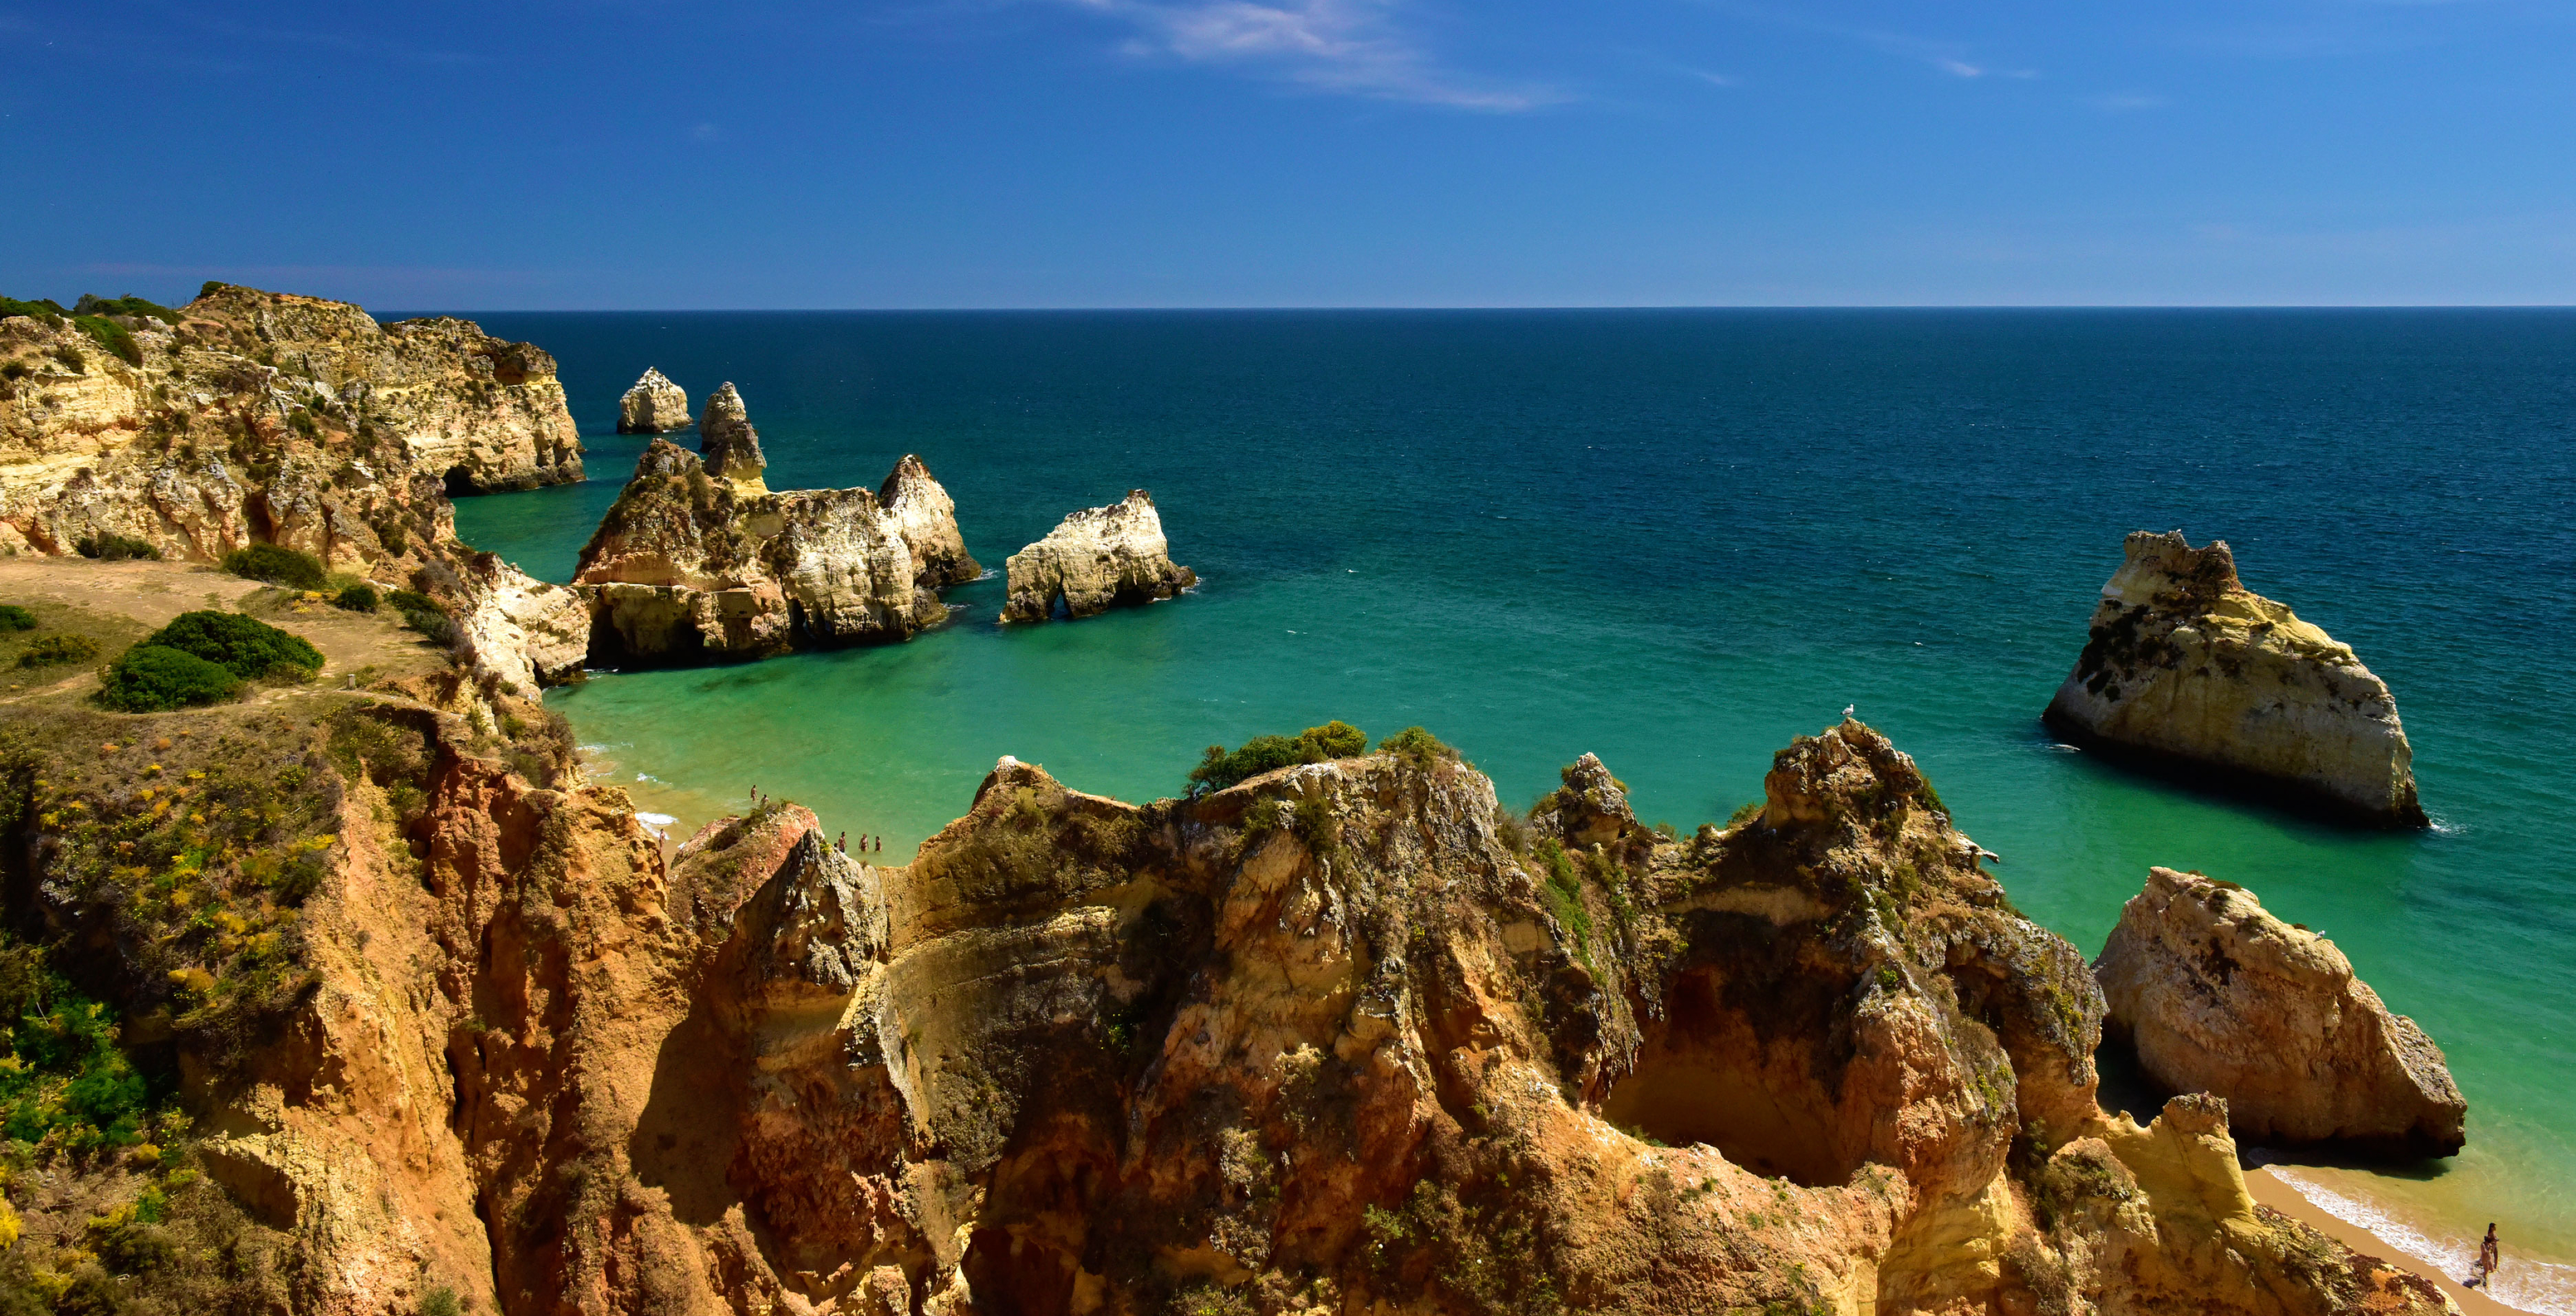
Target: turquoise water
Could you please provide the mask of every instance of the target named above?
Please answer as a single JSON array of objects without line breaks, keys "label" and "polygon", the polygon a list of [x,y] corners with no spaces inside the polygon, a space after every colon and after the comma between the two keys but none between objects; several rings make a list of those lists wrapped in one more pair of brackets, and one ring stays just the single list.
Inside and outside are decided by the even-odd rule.
[{"label": "turquoise water", "polygon": [[[2472,1104],[2470,1150],[2448,1166],[2399,1174],[2315,1170],[2441,1243],[2497,1219],[2510,1245],[2576,1262],[2576,720],[2576,528],[2576,313],[2552,312],[1629,312],[487,315],[486,328],[554,350],[590,446],[591,484],[462,502],[463,537],[560,581],[643,444],[611,435],[618,392],[655,364],[699,398],[731,378],[765,439],[773,488],[877,483],[902,452],[920,452],[955,497],[969,546],[989,568],[1073,509],[1149,487],[1201,589],[1179,600],[1075,624],[999,629],[1000,581],[954,589],[955,621],[908,644],[717,669],[608,675],[552,696],[639,804],[695,824],[755,786],[811,804],[831,828],[885,834],[890,861],[963,811],[979,778],[1004,752],[1042,763],[1074,787],[1137,799],[1176,792],[1202,746],[1343,717],[1379,734],[1420,722],[1461,748],[1517,803],[1552,787],[1557,767],[1589,749],[1631,784],[1641,816],[1689,827],[1757,796],[1772,751],[1852,705],[1921,761],[2026,911],[2093,951],[2155,862],[2240,880],[2277,912],[2333,936],[2382,995],[2442,1043]],[[2131,528],[2173,529],[2232,542],[2247,581],[2353,645],[2398,694],[2434,833],[2360,834],[2130,776],[2054,744],[2036,725]],[[2575,1286],[2522,1299],[2576,1311]]]}]

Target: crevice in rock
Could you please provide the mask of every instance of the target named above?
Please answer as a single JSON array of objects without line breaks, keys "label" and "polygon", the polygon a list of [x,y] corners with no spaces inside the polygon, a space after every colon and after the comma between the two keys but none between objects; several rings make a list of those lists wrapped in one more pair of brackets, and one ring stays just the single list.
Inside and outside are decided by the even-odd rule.
[{"label": "crevice in rock", "polygon": [[1837,1106],[1816,1070],[1813,1044],[1783,1036],[1767,1042],[1746,1012],[1730,1004],[1719,972],[1703,967],[1674,981],[1663,1018],[1648,1023],[1635,1067],[1609,1087],[1601,1113],[1612,1122],[1671,1146],[1709,1145],[1737,1166],[1809,1187],[1846,1185],[1860,1166],[1865,1149],[1836,1136]]}]

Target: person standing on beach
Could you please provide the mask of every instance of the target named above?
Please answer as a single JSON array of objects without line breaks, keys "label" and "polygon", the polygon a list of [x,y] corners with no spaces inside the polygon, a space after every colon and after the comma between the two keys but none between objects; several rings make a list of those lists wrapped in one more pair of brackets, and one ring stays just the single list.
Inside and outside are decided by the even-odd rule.
[{"label": "person standing on beach", "polygon": [[2496,1270],[2500,1268],[2500,1247],[2495,1224],[2491,1222],[2481,1243],[2479,1253],[2479,1276],[2470,1282],[2470,1286],[2484,1286]]}]

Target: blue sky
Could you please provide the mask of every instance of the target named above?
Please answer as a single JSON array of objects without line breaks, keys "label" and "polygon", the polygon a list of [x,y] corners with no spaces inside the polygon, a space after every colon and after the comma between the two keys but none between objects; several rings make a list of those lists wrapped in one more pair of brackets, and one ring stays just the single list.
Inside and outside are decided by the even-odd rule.
[{"label": "blue sky", "polygon": [[2576,4],[2501,0],[1767,5],[1720,0],[947,0],[842,4],[194,5],[0,2],[0,139],[12,192],[0,209],[0,293],[67,298],[83,290],[182,299],[207,277],[351,298],[377,308],[997,307],[1367,305],[2576,303]]}]

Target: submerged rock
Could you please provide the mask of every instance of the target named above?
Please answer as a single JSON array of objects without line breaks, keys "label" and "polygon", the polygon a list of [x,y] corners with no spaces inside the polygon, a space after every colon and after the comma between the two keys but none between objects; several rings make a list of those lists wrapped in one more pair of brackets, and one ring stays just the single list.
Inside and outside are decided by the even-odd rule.
[{"label": "submerged rock", "polygon": [[737,482],[747,492],[766,492],[761,479],[766,468],[756,431],[749,422],[744,402],[732,382],[726,381],[707,401],[699,426],[699,450],[708,475]]},{"label": "submerged rock", "polygon": [[652,434],[684,429],[693,424],[685,391],[655,368],[649,368],[621,398],[618,434]]},{"label": "submerged rock", "polygon": [[2331,940],[2273,917],[2241,886],[2159,867],[2126,906],[2095,967],[2115,1033],[2130,1036],[2147,1075],[2170,1091],[2210,1093],[2225,1099],[2235,1134],[2257,1141],[2290,1144],[2340,1143],[2406,1155],[2450,1156],[2464,1145],[2465,1104],[2438,1047],[2410,1018],[2391,1014]]},{"label": "submerged rock", "polygon": [[904,639],[944,619],[947,612],[921,578],[899,522],[865,489],[770,492],[755,483],[712,477],[698,457],[657,438],[639,460],[637,471],[583,551],[573,583],[590,609],[589,660],[596,665],[666,664],[773,655],[797,648]]},{"label": "submerged rock", "polygon": [[2411,769],[2411,752],[2390,690],[2346,647],[2277,603],[2244,589],[2224,541],[2193,550],[2179,532],[2129,534],[2124,563],[2105,586],[2082,655],[2046,710],[2046,723],[2068,738],[2183,764],[2320,803],[2343,815],[2384,825],[2426,826]]},{"label": "submerged rock", "polygon": [[1001,621],[1047,621],[1060,599],[1073,619],[1093,616],[1115,605],[1167,599],[1198,582],[1194,572],[1171,562],[1159,515],[1147,492],[1133,489],[1121,503],[1073,512],[1046,537],[1007,559],[1008,594]]},{"label": "submerged rock", "polygon": [[896,520],[916,561],[921,585],[936,588],[972,581],[982,575],[982,567],[967,553],[956,519],[953,501],[917,455],[906,454],[878,490],[878,501]]}]

